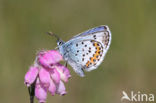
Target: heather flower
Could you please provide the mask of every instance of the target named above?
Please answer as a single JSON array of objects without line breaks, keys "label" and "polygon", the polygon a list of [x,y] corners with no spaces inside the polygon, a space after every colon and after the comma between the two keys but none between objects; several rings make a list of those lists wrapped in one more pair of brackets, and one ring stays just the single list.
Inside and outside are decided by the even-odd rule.
[{"label": "heather flower", "polygon": [[33,66],[31,67],[30,68],[26,74],[25,77],[25,84],[29,87],[35,80],[38,74],[38,68]]},{"label": "heather flower", "polygon": [[53,80],[57,85],[60,81],[60,75],[58,71],[54,68],[49,70],[50,74],[53,79]]},{"label": "heather flower", "polygon": [[46,102],[47,94],[47,88],[45,88],[39,80],[39,78],[37,78],[35,89],[35,95],[37,99],[38,99],[40,103],[42,103]]},{"label": "heather flower", "polygon": [[63,82],[68,82],[68,78],[71,76],[69,70],[64,66],[60,64],[57,64],[55,67],[58,72],[59,72],[61,80],[65,81]]},{"label": "heather flower", "polygon": [[40,81],[44,86],[45,87],[49,87],[51,78],[49,73],[46,69],[42,68],[40,68],[39,75]]},{"label": "heather flower", "polygon": [[66,94],[66,92],[64,84],[61,80],[60,83],[59,82],[58,87],[56,93],[60,95],[62,95]]},{"label": "heather flower", "polygon": [[31,87],[32,84],[35,83],[35,95],[37,99],[38,99],[40,103],[45,103],[46,101],[47,96],[47,92],[50,92],[51,95],[59,94],[60,95],[65,95],[66,93],[66,91],[65,86],[63,82],[68,82],[68,80],[71,76],[69,70],[63,65],[58,63],[62,60],[63,60],[62,56],[60,55],[58,51],[54,50],[50,50],[48,51],[43,51],[39,52],[34,63],[34,65],[32,65],[28,71],[25,76],[25,85],[26,83],[27,87]]},{"label": "heather flower", "polygon": [[39,58],[38,61],[43,67],[50,67],[55,64],[61,61],[62,59],[63,61],[63,59],[59,52],[54,50],[50,50],[48,51],[44,51],[40,52],[38,58]]},{"label": "heather flower", "polygon": [[53,80],[50,80],[50,84],[48,89],[51,95],[55,95],[57,84],[54,83]]}]

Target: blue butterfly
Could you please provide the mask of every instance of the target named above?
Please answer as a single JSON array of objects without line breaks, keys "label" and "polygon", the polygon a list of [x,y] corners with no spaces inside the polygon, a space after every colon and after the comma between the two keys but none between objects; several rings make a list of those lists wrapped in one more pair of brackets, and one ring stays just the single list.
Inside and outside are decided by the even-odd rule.
[{"label": "blue butterfly", "polygon": [[59,52],[60,52],[64,59],[74,70],[76,73],[82,77],[84,76],[84,70],[86,71],[90,71],[96,69],[101,63],[104,59],[104,57],[106,54],[108,50],[111,43],[111,33],[109,29],[109,27],[104,25],[105,26],[101,26],[93,28],[77,35],[70,39],[69,41],[65,42],[60,39],[55,35],[58,39],[57,43]]}]

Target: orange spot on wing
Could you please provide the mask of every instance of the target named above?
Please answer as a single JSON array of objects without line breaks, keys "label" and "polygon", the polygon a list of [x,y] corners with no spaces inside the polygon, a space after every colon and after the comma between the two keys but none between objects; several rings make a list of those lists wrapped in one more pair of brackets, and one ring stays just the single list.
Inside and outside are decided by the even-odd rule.
[{"label": "orange spot on wing", "polygon": [[93,61],[94,59],[94,57],[92,57],[90,62],[93,63],[95,62]]},{"label": "orange spot on wing", "polygon": [[90,63],[89,61],[86,63],[86,67],[88,67]]},{"label": "orange spot on wing", "polygon": [[95,55],[94,53],[93,57],[90,58],[90,62],[89,60],[86,64],[87,68],[90,64],[96,64],[96,60],[100,59],[97,57],[100,55],[101,49],[100,51],[100,46],[96,41],[93,45],[95,46],[96,50]]}]

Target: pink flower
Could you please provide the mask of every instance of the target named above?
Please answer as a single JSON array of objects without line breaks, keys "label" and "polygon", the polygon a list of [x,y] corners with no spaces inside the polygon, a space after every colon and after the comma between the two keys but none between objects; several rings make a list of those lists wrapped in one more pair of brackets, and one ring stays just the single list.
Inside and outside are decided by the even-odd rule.
[{"label": "pink flower", "polygon": [[35,95],[37,99],[38,99],[40,103],[42,103],[46,102],[47,95],[47,91],[45,87],[44,89],[44,87],[39,80],[39,78],[37,78],[35,89]]},{"label": "pink flower", "polygon": [[49,67],[57,63],[62,60],[63,60],[63,59],[59,52],[54,50],[50,50],[48,51],[41,51],[43,52],[39,53],[39,57],[38,61],[41,65],[45,67]]},{"label": "pink flower", "polygon": [[60,95],[65,95],[66,93],[64,84],[61,80],[60,82],[57,89],[56,93]]},{"label": "pink flower", "polygon": [[46,69],[42,68],[41,68],[39,72],[39,77],[41,82],[44,86],[45,87],[49,87],[51,78],[49,73]]},{"label": "pink flower", "polygon": [[33,66],[32,65],[28,71],[25,76],[25,80],[24,83],[29,87],[35,80],[38,74],[38,68]]},{"label": "pink flower", "polygon": [[66,94],[66,90],[63,81],[66,82],[68,82],[69,77],[71,77],[70,73],[68,69],[69,68],[67,68],[61,64],[59,64],[59,60],[60,61],[63,59],[61,55],[60,55],[58,51],[52,50],[48,50],[50,51],[41,51],[37,56],[37,58],[34,64],[36,66],[31,66],[27,73],[26,72],[25,79],[25,83],[29,88],[36,80],[35,89],[35,95],[37,99],[38,99],[40,103],[45,103],[46,101],[47,96],[47,92],[49,91],[51,95],[55,95],[55,93],[61,95],[62,95]]},{"label": "pink flower", "polygon": [[54,80],[50,80],[50,85],[48,89],[51,94],[51,95],[55,95],[56,90],[56,86],[54,82],[52,81]]},{"label": "pink flower", "polygon": [[68,82],[68,78],[72,77],[71,76],[69,70],[64,66],[60,64],[57,64],[55,67],[58,72],[59,72],[61,79],[62,80],[65,82]]},{"label": "pink flower", "polygon": [[49,70],[49,71],[52,78],[55,83],[58,84],[60,81],[60,73],[54,68],[52,69]]}]

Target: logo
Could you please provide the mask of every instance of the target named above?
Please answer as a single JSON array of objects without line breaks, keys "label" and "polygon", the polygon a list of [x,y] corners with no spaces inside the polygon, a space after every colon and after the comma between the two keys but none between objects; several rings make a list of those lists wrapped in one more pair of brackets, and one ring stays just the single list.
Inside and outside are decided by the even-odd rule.
[{"label": "logo", "polygon": [[139,91],[137,92],[131,91],[129,95],[124,91],[122,91],[123,97],[122,95],[121,101],[125,101],[125,100],[129,101],[140,102],[146,101],[147,102],[153,102],[154,100],[154,94],[150,94],[142,93]]}]

